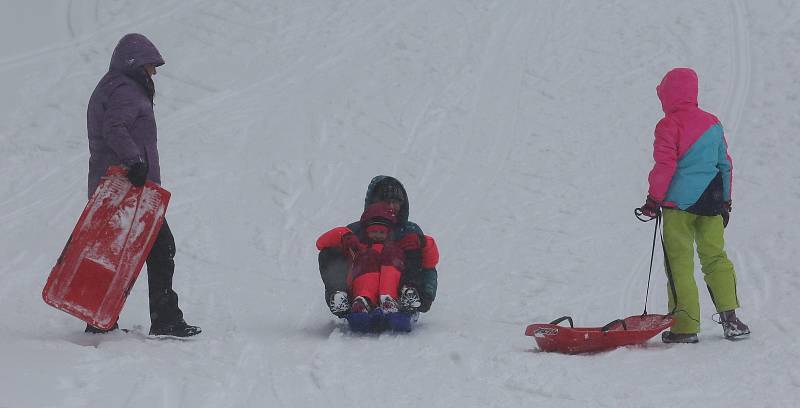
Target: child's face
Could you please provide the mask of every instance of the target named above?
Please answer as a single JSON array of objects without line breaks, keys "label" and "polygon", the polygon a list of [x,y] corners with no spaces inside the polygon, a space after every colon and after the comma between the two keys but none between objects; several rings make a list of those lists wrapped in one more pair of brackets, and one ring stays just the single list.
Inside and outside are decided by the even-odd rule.
[{"label": "child's face", "polygon": [[374,242],[383,242],[387,239],[388,235],[387,231],[383,229],[371,229],[367,231],[367,234],[368,238]]}]

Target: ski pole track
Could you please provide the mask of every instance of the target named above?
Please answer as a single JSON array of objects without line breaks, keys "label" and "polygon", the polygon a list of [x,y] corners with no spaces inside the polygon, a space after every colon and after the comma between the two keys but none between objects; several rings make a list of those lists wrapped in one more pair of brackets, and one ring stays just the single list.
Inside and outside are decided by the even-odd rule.
[{"label": "ski pole track", "polygon": [[[365,35],[357,40],[347,37],[325,47],[327,52],[315,55],[315,61],[308,61],[302,55],[293,62],[285,64],[281,71],[265,78],[250,82],[247,86],[242,87],[203,99],[194,104],[175,113],[163,121],[172,131],[180,131],[186,129],[187,125],[182,126],[177,124],[189,124],[195,122],[189,119],[197,116],[202,117],[210,110],[223,106],[231,106],[221,111],[217,110],[219,116],[226,116],[226,113],[240,113],[244,115],[251,114],[256,118],[267,107],[263,106],[263,90],[275,94],[289,91],[294,87],[305,84],[292,81],[289,79],[300,77],[310,82],[322,72],[320,66],[335,59],[342,59],[345,55],[352,57],[358,52],[370,49],[395,27],[400,18],[417,9],[422,2],[418,1],[411,6],[401,13],[386,11],[382,12],[378,19],[372,20],[362,29]],[[353,42],[362,42],[362,46],[354,45]],[[317,36],[309,36],[312,41]],[[242,146],[249,146],[249,143],[243,143]],[[227,103],[233,101],[237,103]]]},{"label": "ski pole track", "polygon": [[[147,378],[146,379],[144,375],[140,374],[134,377],[135,379],[131,386],[128,390],[122,392],[122,407],[124,408],[135,407],[139,407],[135,399],[136,395],[141,393],[146,387],[148,381],[153,381],[153,377]],[[154,378],[158,378],[161,376],[157,373]],[[88,403],[91,399],[89,397]]]},{"label": "ski pole track", "polygon": [[13,254],[7,254],[7,261],[0,268],[0,277],[5,284],[0,286],[0,305],[2,305],[4,310],[12,311],[13,315],[17,315],[21,317],[27,314],[27,308],[24,303],[18,297],[18,293],[25,293],[20,286],[24,282],[19,282],[18,276],[29,267],[40,265],[40,262],[31,259],[32,257],[29,251],[19,251]]},{"label": "ski pole track", "polygon": [[[0,216],[0,222],[23,223],[31,217],[35,215],[47,214],[50,219],[56,222],[54,225],[60,224],[63,220],[62,216],[65,214],[73,216],[80,213],[85,195],[76,194],[80,189],[77,182],[69,184],[65,184],[58,190],[53,190],[45,197],[33,199],[25,206],[17,209],[6,211],[3,216]],[[79,210],[69,213],[67,212],[77,208]]]},{"label": "ski pole track", "polygon": [[[426,102],[410,128],[411,137],[402,151],[406,154],[413,153],[412,148],[419,139],[418,135],[424,133],[426,142],[419,147],[420,154],[428,155],[429,159],[422,161],[426,164],[420,175],[414,174],[413,177],[418,179],[420,189],[424,191],[429,190],[429,179],[436,168],[434,164],[449,156],[452,147],[447,143],[439,142],[444,138],[443,133],[439,128],[443,127],[446,122],[446,116],[462,109],[457,106],[464,90],[470,88],[464,86],[462,78],[468,78],[471,74],[473,67],[468,61],[476,59],[470,49],[459,55],[458,61],[466,60],[447,81],[443,82],[442,91],[437,93]],[[472,32],[472,25],[484,26],[484,16],[467,17],[466,12],[479,12],[475,9],[469,10],[459,7],[457,13],[461,20],[457,33],[463,33],[460,38],[468,41],[476,36]],[[425,194],[429,199],[419,204],[423,205],[422,211],[424,214],[441,190],[441,186],[431,194]],[[395,164],[395,172],[400,170]],[[458,128],[452,132],[461,132]]]},{"label": "ski pole track", "polygon": [[[345,375],[336,371],[336,368],[340,365],[338,360],[344,353],[346,339],[343,326],[337,325],[326,340],[320,343],[315,349],[310,356],[310,369],[307,374],[315,388],[323,392],[332,386],[329,383],[331,378],[337,378],[337,375]],[[334,372],[329,373],[330,369]]]},{"label": "ski pole track", "polygon": [[749,93],[752,75],[750,48],[750,42],[746,12],[746,4],[741,0],[730,1],[731,25],[733,42],[731,54],[733,70],[730,81],[729,91],[723,106],[723,111],[730,122],[728,127],[731,131],[730,135],[736,137]]},{"label": "ski pole track", "polygon": [[[146,23],[155,25],[159,20],[169,17],[179,10],[186,9],[184,2],[178,1],[159,2],[158,6],[154,7],[142,8],[149,11],[139,17],[132,20],[127,15],[124,23],[113,23],[109,26],[103,27],[83,36],[71,36],[70,41],[63,41],[54,45],[44,47],[15,56],[0,59],[0,71],[19,65],[35,63],[42,59],[49,59],[56,55],[93,43],[100,37],[106,37],[110,34],[129,30],[134,27],[140,27]],[[71,14],[72,2],[67,6],[66,25],[70,31],[74,31],[74,26]],[[100,0],[95,0],[95,10],[99,9]],[[97,16],[97,10],[94,15]]]},{"label": "ski pole track", "polygon": [[[34,174],[29,173],[25,175],[24,182],[18,183],[24,187],[4,197],[0,204],[0,209],[7,207],[14,203],[21,201],[29,201],[23,197],[38,194],[42,184],[53,185],[52,180],[56,178],[63,178],[65,174],[70,174],[69,169],[74,168],[78,161],[84,159],[83,155],[73,154],[65,160],[53,161],[55,160],[47,160],[46,171],[42,174],[38,173]],[[64,190],[75,187],[70,184],[78,182],[76,180],[71,180],[63,186]],[[1,222],[5,217],[11,218],[7,215],[13,210],[3,210],[0,219]],[[28,177],[30,177],[31,181],[27,181]],[[23,205],[22,209],[26,208]]]},{"label": "ski pole track", "polygon": [[[529,67],[529,56],[527,53],[521,61],[515,65],[515,72],[506,76],[509,84],[515,90],[507,92],[513,95],[514,106],[508,132],[502,132],[506,135],[511,137],[508,147],[502,155],[503,156],[491,161],[495,164],[499,163],[499,167],[492,173],[493,177],[489,180],[488,185],[495,186],[499,178],[506,179],[506,169],[515,146],[519,145],[517,142],[522,136],[518,128],[521,108],[521,96],[524,85],[524,76],[526,71]],[[527,39],[536,36],[528,35],[528,31],[522,31],[520,27],[529,24],[530,20],[530,16],[518,16],[513,28],[516,32],[514,44],[524,43]],[[538,27],[543,26],[541,17],[532,25]],[[516,84],[512,82],[516,78]]]},{"label": "ski pole track", "polygon": [[[243,345],[242,349],[233,355],[224,357],[233,359],[233,367],[222,371],[227,373],[222,381],[215,386],[228,392],[213,393],[215,397],[203,404],[209,408],[225,406],[234,407],[242,407],[247,406],[247,402],[253,397],[255,392],[263,386],[269,384],[269,378],[265,378],[265,373],[268,373],[267,362],[260,347],[256,346],[251,342]],[[226,360],[222,365],[229,365]],[[235,396],[232,400],[231,395]]]},{"label": "ski pole track", "polygon": [[[462,116],[463,120],[449,120],[450,123],[466,123],[470,125],[454,129],[463,141],[455,152],[449,147],[440,150],[450,155],[450,159],[439,160],[450,166],[439,179],[437,192],[445,191],[445,186],[451,184],[462,185],[466,183],[457,178],[464,174],[471,174],[475,166],[492,166],[491,171],[485,172],[489,177],[469,180],[470,191],[481,191],[488,195],[497,194],[497,188],[494,184],[497,177],[502,173],[507,160],[501,160],[513,149],[517,134],[496,129],[481,129],[478,120],[483,116],[478,114],[481,101],[488,100],[505,104],[512,103],[511,109],[502,109],[506,105],[492,107],[493,111],[518,112],[519,104],[519,82],[515,84],[524,69],[519,61],[510,60],[503,53],[511,47],[504,44],[516,44],[528,34],[521,30],[523,23],[528,16],[524,14],[515,15],[516,11],[513,5],[505,5],[496,10],[492,10],[490,15],[483,16],[478,27],[489,31],[490,35],[475,46],[482,47],[471,52],[471,61],[462,72],[462,81],[472,81],[469,85],[461,85],[458,89],[465,89],[467,93],[454,102],[458,105],[448,108],[445,112]],[[452,217],[456,218],[475,209],[480,203],[462,196],[452,197],[441,197],[435,193],[429,198],[430,202],[446,203],[452,201],[459,202],[457,206],[443,206],[459,209]],[[489,88],[483,89],[482,83],[499,80],[501,88],[518,89],[510,95],[517,95],[510,100],[492,98],[493,89]],[[499,134],[503,143],[486,143]],[[512,116],[512,131],[516,126],[515,112]],[[496,120],[505,121],[505,116],[502,112]],[[463,101],[470,105],[463,108],[459,106]],[[517,73],[508,75],[507,70],[513,70]],[[508,41],[513,35],[516,42]],[[458,237],[458,232],[450,233]],[[480,157],[471,157],[479,153]],[[494,77],[490,77],[490,73],[494,73]]]},{"label": "ski pole track", "polygon": [[663,263],[663,259],[656,254],[653,260],[653,269],[650,282],[650,289],[647,304],[644,304],[644,295],[647,291],[647,274],[650,264],[650,254],[643,250],[630,267],[625,283],[624,289],[619,299],[619,313],[627,315],[632,314],[641,307],[647,308],[650,313],[661,313],[654,300],[661,297],[663,293],[663,287],[656,283],[661,280],[660,277],[664,272],[662,267]]},{"label": "ski pole track", "polygon": [[764,263],[761,259],[764,252],[755,252],[746,247],[736,248],[731,258],[734,263],[734,267],[736,272],[738,297],[741,304],[746,314],[753,315],[760,315],[765,311],[779,309],[781,305],[768,304],[770,299],[779,299],[783,296],[776,297],[771,288],[771,283],[768,277],[773,275],[767,269]]}]

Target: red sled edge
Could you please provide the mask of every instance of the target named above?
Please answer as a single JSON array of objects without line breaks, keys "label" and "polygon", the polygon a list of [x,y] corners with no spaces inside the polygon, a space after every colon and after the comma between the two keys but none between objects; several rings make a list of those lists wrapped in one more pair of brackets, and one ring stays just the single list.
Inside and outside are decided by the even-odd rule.
[{"label": "red sled edge", "polygon": [[674,324],[674,318],[670,315],[647,314],[631,316],[624,319],[618,319],[602,327],[568,327],[560,326],[556,323],[570,318],[566,316],[547,324],[540,323],[528,325],[524,335],[534,337],[538,347],[541,351],[571,354],[587,353],[605,351],[620,347],[645,343],[651,338]]},{"label": "red sled edge", "polygon": [[[97,189],[89,200],[49,276],[42,293],[43,300],[50,305],[101,329],[110,329],[116,323],[125,301],[143,266],[160,230],[171,194],[150,180],[142,187],[136,187],[130,184],[125,177],[126,171],[117,165],[108,168]],[[115,235],[110,225],[121,228],[126,233]],[[134,214],[124,213],[125,208],[130,213],[131,200],[135,201]],[[106,252],[96,256],[98,251]]]}]

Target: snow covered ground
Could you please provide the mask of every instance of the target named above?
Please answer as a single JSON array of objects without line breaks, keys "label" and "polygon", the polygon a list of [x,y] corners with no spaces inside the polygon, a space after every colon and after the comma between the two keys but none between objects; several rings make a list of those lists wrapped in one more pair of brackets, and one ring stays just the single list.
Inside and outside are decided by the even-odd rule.
[{"label": "snow covered ground", "polygon": [[[0,259],[0,407],[495,407],[795,406],[800,397],[797,261],[800,153],[800,3],[789,1],[591,1],[171,0],[37,2],[5,0],[0,22]],[[159,47],[167,62],[155,79],[163,182],[174,195],[167,215],[177,241],[175,285],[188,321],[205,329],[195,341],[152,341],[137,335],[84,336],[83,323],[42,303],[40,291],[85,202],[87,159],[85,109],[91,90],[105,71],[116,41],[127,32],[144,32]],[[750,339],[735,343],[723,340],[707,293],[701,289],[703,318],[700,344],[665,346],[658,341],[590,356],[568,356],[538,352],[524,326],[569,314],[583,327],[642,312],[653,226],[635,221],[631,210],[643,202],[651,159],[652,130],[661,113],[654,86],[672,66],[692,66],[700,75],[700,103],[723,120],[734,161],[734,212],[727,233],[728,252],[737,268],[742,317],[754,331]],[[324,306],[313,241],[319,233],[359,217],[367,183],[375,174],[391,174],[404,182],[411,198],[411,218],[437,239],[441,256],[438,300],[411,335],[354,336]],[[148,330],[147,285],[138,282],[128,300],[120,324]],[[654,273],[649,312],[666,312],[665,280],[660,266]]]}]

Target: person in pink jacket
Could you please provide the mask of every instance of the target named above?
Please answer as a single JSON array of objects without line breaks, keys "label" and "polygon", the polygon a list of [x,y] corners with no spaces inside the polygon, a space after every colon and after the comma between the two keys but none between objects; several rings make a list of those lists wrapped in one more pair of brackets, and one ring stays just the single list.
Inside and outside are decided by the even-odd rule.
[{"label": "person in pink jacket", "polygon": [[732,161],[727,152],[727,143],[720,121],[713,115],[699,108],[697,103],[698,87],[698,76],[691,68],[675,68],[667,73],[656,89],[665,115],[656,125],[653,156],[656,162],[649,175],[649,192],[645,203],[640,209],[644,215],[653,218],[663,215],[665,262],[669,283],[668,294],[670,311],[676,317],[672,329],[663,333],[662,340],[666,343],[697,343],[700,326],[699,296],[694,277],[694,248],[695,242],[705,281],[720,318],[725,338],[734,339],[748,335],[751,331],[734,313],[739,306],[734,268],[724,249],[724,229],[727,224],[731,205]]}]

